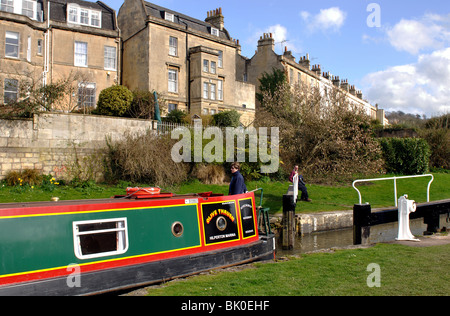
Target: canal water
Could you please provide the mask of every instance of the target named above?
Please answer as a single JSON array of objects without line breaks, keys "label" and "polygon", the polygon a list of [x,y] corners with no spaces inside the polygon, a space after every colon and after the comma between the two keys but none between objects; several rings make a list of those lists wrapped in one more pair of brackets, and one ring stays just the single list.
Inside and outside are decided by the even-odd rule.
[{"label": "canal water", "polygon": [[[282,250],[281,240],[278,237],[276,254],[278,258],[282,257],[302,254],[317,251],[333,248],[343,248],[353,245],[353,229],[345,229],[343,230],[339,230],[313,233],[297,238],[293,250]],[[373,244],[377,243],[395,241],[398,235],[398,223],[396,222],[371,227],[371,232],[370,237],[366,240],[365,244]],[[423,219],[410,220],[410,228],[413,235],[418,236],[423,236],[423,234],[426,230],[428,226],[423,223]],[[449,228],[446,215],[441,218],[441,223],[440,228],[445,227]]]}]

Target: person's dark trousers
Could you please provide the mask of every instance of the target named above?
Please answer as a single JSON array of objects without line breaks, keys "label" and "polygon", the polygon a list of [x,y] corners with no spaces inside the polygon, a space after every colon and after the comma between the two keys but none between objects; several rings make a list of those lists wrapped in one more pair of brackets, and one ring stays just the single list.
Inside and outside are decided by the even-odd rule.
[{"label": "person's dark trousers", "polygon": [[307,189],[305,185],[299,182],[298,187],[299,191],[303,192],[302,193],[301,196],[301,200],[305,200],[305,201],[309,199],[309,197]]}]

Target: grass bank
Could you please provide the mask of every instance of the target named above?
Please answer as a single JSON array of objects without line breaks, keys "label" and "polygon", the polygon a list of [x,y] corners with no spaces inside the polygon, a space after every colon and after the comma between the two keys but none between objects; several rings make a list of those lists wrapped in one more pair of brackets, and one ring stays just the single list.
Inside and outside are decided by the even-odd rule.
[{"label": "grass bank", "polygon": [[[253,264],[250,268],[236,272],[214,271],[207,275],[195,276],[187,279],[173,281],[160,288],[150,288],[148,294],[152,296],[282,296],[444,296],[450,295],[450,245],[425,248],[414,248],[405,246],[389,244],[380,244],[372,248],[337,251],[333,253],[324,253],[304,255],[302,257],[283,262]],[[367,272],[367,267],[373,263],[378,264],[381,272],[380,277],[381,287],[370,288],[367,284],[367,280],[373,271]]]},{"label": "grass bank", "polygon": [[[63,200],[89,199],[108,198],[115,195],[124,194],[126,187],[131,184],[123,183],[116,186],[98,185],[93,184],[80,187],[62,186],[56,186],[50,191],[41,188],[19,187],[9,187],[0,185],[0,203],[42,201],[49,201],[54,195]],[[348,210],[352,209],[354,204],[358,203],[358,195],[350,184],[334,186],[307,184],[312,203],[297,203],[297,213],[311,213],[318,212]],[[394,192],[393,181],[382,181],[359,186],[363,199],[363,203],[370,202],[373,208],[394,207]],[[272,214],[282,212],[282,196],[286,193],[290,183],[286,182],[247,182],[247,189],[264,188],[264,196],[263,205],[270,208]],[[398,196],[408,194],[410,199],[420,203],[426,201],[426,190],[429,178],[398,180]],[[216,193],[228,194],[228,185],[205,185],[196,180],[176,188],[166,188],[170,191],[179,194],[214,191]],[[434,182],[431,188],[431,200],[440,200],[450,198],[450,192],[448,188],[450,184],[450,173],[436,173]],[[259,204],[259,196],[256,200]]]}]

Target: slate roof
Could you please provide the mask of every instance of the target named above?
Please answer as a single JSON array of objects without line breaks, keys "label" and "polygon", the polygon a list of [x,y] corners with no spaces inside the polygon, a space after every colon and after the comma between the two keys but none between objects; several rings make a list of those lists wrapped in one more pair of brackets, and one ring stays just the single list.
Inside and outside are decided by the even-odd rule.
[{"label": "slate roof", "polygon": [[[211,34],[211,27],[215,27],[207,22],[196,19],[175,11],[157,5],[149,2],[144,2],[148,15],[158,18],[165,19],[165,12],[172,13],[175,17],[174,22],[184,27],[185,25],[184,23],[180,22],[180,20],[186,23],[190,29],[193,29],[204,33]],[[228,40],[232,40],[228,32],[224,29],[223,31],[219,31],[219,38]]]}]

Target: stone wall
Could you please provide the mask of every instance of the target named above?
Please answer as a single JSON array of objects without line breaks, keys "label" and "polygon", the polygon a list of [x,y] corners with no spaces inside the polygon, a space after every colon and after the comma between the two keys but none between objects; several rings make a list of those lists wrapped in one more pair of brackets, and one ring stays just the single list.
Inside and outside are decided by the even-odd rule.
[{"label": "stone wall", "polygon": [[27,169],[33,169],[40,170],[42,174],[51,174],[60,178],[65,178],[76,157],[80,158],[89,156],[95,156],[99,150],[106,148],[106,138],[116,141],[121,139],[125,133],[133,133],[142,134],[154,129],[154,121],[99,116],[71,114],[56,114],[44,113],[35,115],[32,119],[10,120],[0,119],[0,179],[4,178],[9,171],[21,171]]}]

